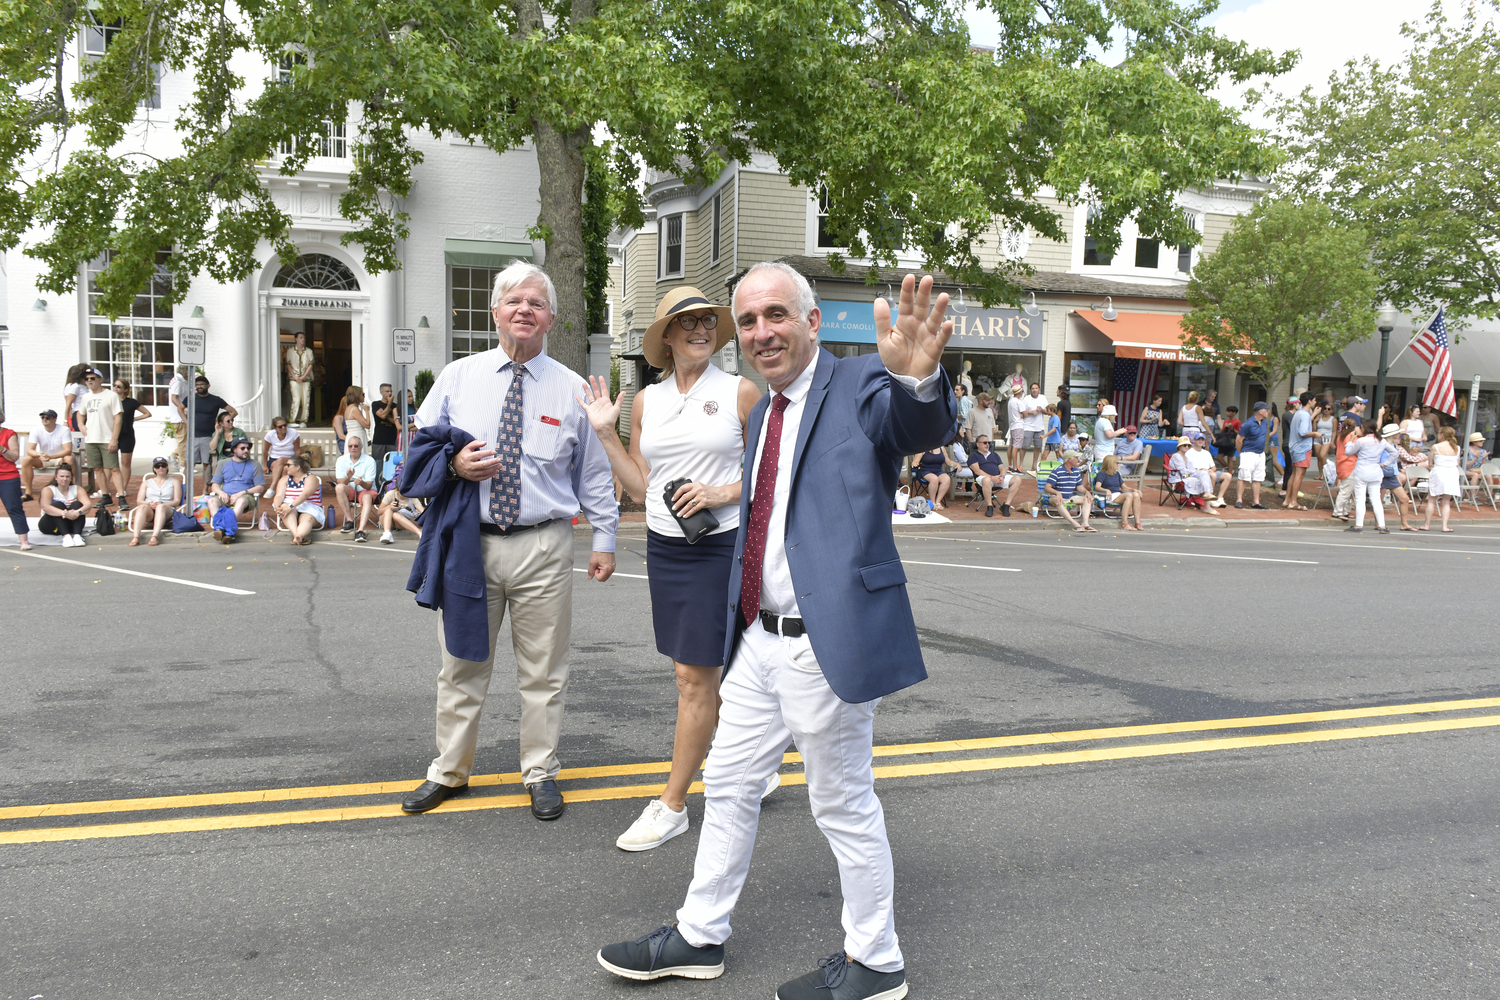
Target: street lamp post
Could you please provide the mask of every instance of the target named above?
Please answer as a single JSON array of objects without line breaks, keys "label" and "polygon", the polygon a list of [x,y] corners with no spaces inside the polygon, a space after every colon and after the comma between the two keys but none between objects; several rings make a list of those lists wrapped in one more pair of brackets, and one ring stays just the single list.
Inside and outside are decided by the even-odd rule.
[{"label": "street lamp post", "polygon": [[[1387,303],[1379,312],[1378,327],[1381,337],[1380,358],[1375,391],[1371,401],[1374,416],[1378,418],[1385,399],[1385,389],[1388,370],[1388,350],[1391,332],[1394,328],[1396,315],[1393,307]],[[1377,428],[1378,432],[1384,428]]]}]

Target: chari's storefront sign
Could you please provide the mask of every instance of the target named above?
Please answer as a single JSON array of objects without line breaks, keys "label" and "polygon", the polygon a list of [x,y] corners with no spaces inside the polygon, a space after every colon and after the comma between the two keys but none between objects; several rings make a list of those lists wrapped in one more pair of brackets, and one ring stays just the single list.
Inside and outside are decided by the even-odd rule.
[{"label": "chari's storefront sign", "polygon": [[[950,305],[948,316],[954,322],[954,332],[948,346],[952,348],[1039,351],[1043,350],[1042,316],[1033,317],[1012,309],[985,309],[969,306],[966,313],[956,313]],[[825,300],[820,302],[821,318],[820,340],[836,343],[876,343],[873,302]]]}]

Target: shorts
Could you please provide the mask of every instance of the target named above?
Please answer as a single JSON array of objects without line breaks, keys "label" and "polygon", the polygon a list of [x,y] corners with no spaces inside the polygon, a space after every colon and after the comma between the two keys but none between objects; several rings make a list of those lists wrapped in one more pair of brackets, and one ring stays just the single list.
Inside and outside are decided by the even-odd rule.
[{"label": "shorts", "polygon": [[1021,447],[1025,449],[1041,449],[1044,432],[1040,431],[1024,431]]},{"label": "shorts", "polygon": [[1026,446],[1023,443],[1027,432],[1022,428],[1013,428],[1008,431],[1008,438],[1010,446],[1016,448],[1022,448]]},{"label": "shorts", "polygon": [[311,515],[314,519],[316,526],[320,528],[324,526],[326,517],[324,509],[320,502],[310,501],[305,501],[293,509],[295,513]]},{"label": "shorts", "polygon": [[1310,453],[1301,458],[1292,460],[1292,467],[1306,469],[1310,467],[1311,456]]},{"label": "shorts", "polygon": [[348,498],[352,503],[358,504],[368,497],[373,504],[378,500],[377,494],[374,489],[364,489],[356,491],[354,487],[349,486],[339,488],[347,492]]},{"label": "shorts", "polygon": [[1266,468],[1266,460],[1264,452],[1254,452],[1242,451],[1239,455],[1238,480],[1245,482],[1260,482],[1265,478]]},{"label": "shorts", "polygon": [[193,444],[193,464],[206,464],[210,463],[212,457],[210,448],[211,438],[203,437],[195,437]]},{"label": "shorts", "polygon": [[91,443],[85,443],[86,466],[93,469],[119,469],[119,464],[118,452],[111,452],[107,443]]},{"label": "shorts", "polygon": [[[1006,474],[998,483],[999,489],[1008,489],[1015,478],[1013,474]],[[996,481],[993,477],[986,475],[980,475],[977,481],[981,483],[988,482],[993,486],[996,485]]]}]

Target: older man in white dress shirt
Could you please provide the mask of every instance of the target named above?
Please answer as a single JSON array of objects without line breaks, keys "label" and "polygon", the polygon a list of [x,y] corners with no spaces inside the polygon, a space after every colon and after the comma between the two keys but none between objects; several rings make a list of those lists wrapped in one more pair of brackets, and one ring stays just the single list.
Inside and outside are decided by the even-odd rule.
[{"label": "older man in white dress shirt", "polygon": [[443,424],[465,431],[475,439],[454,454],[448,476],[479,483],[472,515],[479,523],[489,625],[489,657],[481,662],[454,656],[444,639],[437,702],[437,749],[426,780],[402,805],[405,812],[420,813],[467,789],[477,741],[480,715],[490,681],[498,632],[508,611],[521,695],[520,770],[538,820],[556,819],[564,808],[555,780],[560,768],[557,753],[568,673],[574,555],[572,517],[583,509],[594,532],[588,577],[604,582],[613,573],[618,510],[608,458],[575,399],[587,391],[581,377],[541,352],[556,313],[556,292],[543,270],[519,261],[498,274],[491,302],[500,347],[455,361],[444,368],[420,408],[419,419],[424,429]]}]

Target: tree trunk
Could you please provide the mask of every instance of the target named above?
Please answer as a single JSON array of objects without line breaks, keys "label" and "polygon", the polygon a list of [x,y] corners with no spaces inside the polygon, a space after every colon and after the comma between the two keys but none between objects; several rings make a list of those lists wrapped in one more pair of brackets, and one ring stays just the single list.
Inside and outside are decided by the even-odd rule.
[{"label": "tree trunk", "polygon": [[533,134],[540,176],[540,225],[547,232],[545,269],[555,284],[558,297],[558,314],[548,337],[548,355],[581,375],[588,372],[585,286],[585,264],[582,203],[585,171],[583,153],[590,134],[585,127],[569,133],[559,133],[547,122],[535,120]]}]

